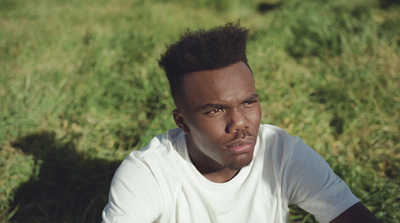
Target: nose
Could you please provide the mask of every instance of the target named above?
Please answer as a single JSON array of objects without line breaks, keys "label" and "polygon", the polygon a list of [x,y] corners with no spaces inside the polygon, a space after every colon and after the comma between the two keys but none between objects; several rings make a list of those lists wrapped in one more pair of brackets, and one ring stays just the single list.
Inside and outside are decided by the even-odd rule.
[{"label": "nose", "polygon": [[246,122],[246,118],[244,112],[240,109],[235,108],[235,109],[230,110],[228,115],[227,116],[227,121],[226,130],[225,128],[226,133],[236,133],[241,131],[246,128],[247,128]]}]

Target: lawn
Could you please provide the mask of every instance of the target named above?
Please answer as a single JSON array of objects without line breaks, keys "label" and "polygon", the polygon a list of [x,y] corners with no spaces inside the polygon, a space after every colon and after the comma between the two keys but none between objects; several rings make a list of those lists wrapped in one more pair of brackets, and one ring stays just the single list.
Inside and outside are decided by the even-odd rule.
[{"label": "lawn", "polygon": [[[263,122],[280,126],[291,134],[299,136],[325,158],[337,174],[345,180],[352,190],[373,213],[384,222],[400,222],[400,2],[395,0],[302,0],[252,0],[191,1],[187,0],[118,0],[104,1],[77,0],[63,1],[37,0],[33,1],[11,0],[0,0],[0,222],[101,222],[101,212],[106,204],[111,177],[121,161],[130,151],[141,148],[154,136],[175,127],[171,114],[173,106],[166,77],[157,65],[157,59],[167,44],[187,29],[195,30],[238,21],[251,30],[247,49],[249,62],[254,74],[263,112]],[[312,216],[303,212],[296,207],[291,207],[291,222],[315,222]]]}]

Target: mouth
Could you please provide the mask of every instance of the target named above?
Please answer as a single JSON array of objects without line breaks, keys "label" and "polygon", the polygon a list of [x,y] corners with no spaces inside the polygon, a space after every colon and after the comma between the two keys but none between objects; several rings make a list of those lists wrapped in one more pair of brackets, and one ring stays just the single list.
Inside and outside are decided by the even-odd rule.
[{"label": "mouth", "polygon": [[255,142],[255,138],[251,137],[246,137],[245,139],[237,140],[233,141],[233,142],[228,144],[224,149],[228,154],[234,155],[238,155],[250,152],[253,150]]}]

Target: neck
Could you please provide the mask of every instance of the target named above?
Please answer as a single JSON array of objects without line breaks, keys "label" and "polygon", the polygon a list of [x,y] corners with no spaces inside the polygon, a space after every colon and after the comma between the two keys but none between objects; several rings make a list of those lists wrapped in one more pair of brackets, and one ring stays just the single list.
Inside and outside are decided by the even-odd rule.
[{"label": "neck", "polygon": [[210,181],[216,183],[222,183],[227,182],[233,178],[238,174],[240,170],[232,170],[225,168],[225,169],[219,172],[210,173],[206,174],[202,173],[203,176]]}]

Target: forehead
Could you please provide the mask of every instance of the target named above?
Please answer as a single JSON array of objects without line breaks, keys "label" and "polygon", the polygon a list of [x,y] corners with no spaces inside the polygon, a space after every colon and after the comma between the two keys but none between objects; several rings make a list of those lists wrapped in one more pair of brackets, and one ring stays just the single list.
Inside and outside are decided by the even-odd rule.
[{"label": "forehead", "polygon": [[197,106],[201,106],[204,104],[211,103],[228,104],[243,100],[256,93],[253,76],[250,70],[246,64],[242,62],[239,62],[223,68],[212,70],[198,71],[185,75],[183,82],[184,100],[184,104],[190,108],[193,108]]}]

